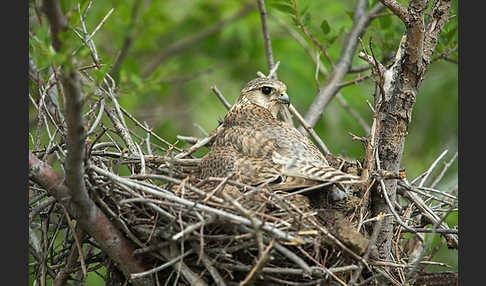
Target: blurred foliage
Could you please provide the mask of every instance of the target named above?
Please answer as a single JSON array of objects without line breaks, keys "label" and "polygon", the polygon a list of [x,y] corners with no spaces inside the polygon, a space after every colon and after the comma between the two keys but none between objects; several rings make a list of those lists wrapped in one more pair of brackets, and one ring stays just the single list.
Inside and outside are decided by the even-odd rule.
[{"label": "blurred foliage", "polygon": [[[237,13],[248,3],[255,5],[255,1],[215,0],[159,0],[95,1],[87,15],[87,30],[90,34],[113,7],[114,11],[94,37],[97,50],[106,68],[98,72],[100,80],[117,58],[128,36],[133,38],[120,67],[117,84],[120,104],[142,122],[146,121],[157,134],[171,142],[177,142],[176,135],[205,137],[200,128],[209,133],[217,126],[217,120],[223,117],[226,110],[209,88],[215,84],[230,102],[234,102],[245,83],[255,77],[257,71],[268,72],[259,13],[256,8],[240,18],[229,23],[215,33],[177,51],[160,64],[155,71],[145,78],[142,71],[160,54],[175,43],[197,35],[212,25]],[[317,48],[298,26],[299,21],[325,48],[333,61],[337,61],[345,35],[351,26],[355,1],[266,0],[270,33],[275,61],[281,61],[277,76],[288,85],[288,92],[295,107],[304,115],[318,91],[315,76],[316,67],[312,59],[279,22],[283,22],[302,36],[315,53]],[[429,66],[417,98],[401,164],[410,180],[424,172],[443,150],[448,149],[447,161],[457,152],[458,132],[457,1],[453,1],[451,17],[440,38],[433,59],[438,59]],[[71,30],[61,36],[67,44],[60,53],[54,53],[50,45],[48,22],[44,16],[39,23],[40,1],[31,1],[29,12],[30,35],[29,40],[29,51],[44,78],[48,76],[50,63],[59,64],[72,57],[79,59],[78,66],[89,65],[93,62],[88,51]],[[348,131],[363,137],[366,133],[335,99],[327,108],[315,129],[333,153],[360,159],[363,152],[361,143],[351,140]],[[370,40],[378,60],[396,50],[404,30],[403,24],[385,9],[382,16],[372,21],[361,40],[369,51]],[[345,87],[340,92],[350,106],[371,125],[371,112],[365,100],[373,101],[374,81],[368,80]],[[90,1],[61,0],[64,12],[70,14],[70,27],[79,27],[78,2],[83,12]],[[442,181],[442,187],[457,185],[457,160],[451,167]],[[38,97],[37,87],[29,82],[30,92],[34,98]],[[355,55],[352,66],[360,66],[366,64]],[[320,88],[325,84],[326,78],[319,74],[318,82]],[[325,67],[330,71],[330,64],[320,55]],[[34,136],[36,125],[31,124],[29,131]],[[356,78],[359,74],[349,74],[345,80]],[[455,260],[447,262],[457,268],[457,253]],[[369,8],[376,4],[378,0],[370,0]],[[187,147],[182,141],[177,146]]]}]

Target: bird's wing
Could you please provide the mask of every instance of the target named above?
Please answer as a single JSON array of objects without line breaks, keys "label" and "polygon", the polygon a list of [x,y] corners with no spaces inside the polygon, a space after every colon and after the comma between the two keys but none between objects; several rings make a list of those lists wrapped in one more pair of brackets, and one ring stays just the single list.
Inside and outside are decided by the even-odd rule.
[{"label": "bird's wing", "polygon": [[279,132],[279,135],[271,134],[276,138],[278,138],[277,143],[278,147],[275,151],[272,158],[275,164],[282,164],[282,175],[300,177],[325,182],[356,183],[361,182],[359,176],[343,172],[331,166],[317,148],[307,137],[303,135],[295,128],[283,124],[278,128],[273,128]]},{"label": "bird's wing", "polygon": [[222,146],[213,146],[210,152],[203,157],[200,164],[202,178],[213,177],[226,177],[234,174],[236,179],[241,182],[251,185],[258,185],[265,182],[272,182],[278,179],[281,173],[280,166],[265,158],[252,157],[244,154],[229,146]]}]

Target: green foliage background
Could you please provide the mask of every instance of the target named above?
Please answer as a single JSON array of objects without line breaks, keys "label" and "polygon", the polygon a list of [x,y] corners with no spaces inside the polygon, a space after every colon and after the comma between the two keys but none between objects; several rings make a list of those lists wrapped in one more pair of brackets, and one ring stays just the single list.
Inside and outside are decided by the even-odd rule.
[{"label": "green foliage background", "polygon": [[[133,34],[133,42],[121,66],[117,83],[120,104],[140,120],[148,123],[157,134],[171,142],[177,142],[176,135],[205,137],[198,126],[208,133],[217,126],[217,119],[222,118],[226,110],[209,88],[215,84],[230,103],[234,102],[244,84],[256,76],[257,71],[268,72],[258,9],[253,9],[243,17],[227,25],[218,32],[176,53],[165,61],[147,79],[141,76],[143,69],[159,54],[173,43],[195,35],[222,19],[228,18],[242,8],[245,1],[225,0],[191,0],[141,1],[136,22],[130,25],[135,0],[94,1],[87,19],[87,30],[93,31],[110,9],[114,8],[113,13],[93,38],[103,63],[111,65],[117,56],[127,35]],[[430,65],[417,98],[401,164],[410,180],[427,170],[431,164],[445,149],[450,150],[444,161],[449,160],[458,149],[458,68],[456,63],[440,59]],[[270,33],[275,61],[281,61],[277,76],[287,84],[292,103],[304,115],[318,91],[315,77],[315,66],[311,58],[299,44],[274,18],[278,18],[304,37],[315,53],[316,49],[294,23],[293,17],[285,1],[266,1]],[[327,50],[332,60],[337,61],[346,32],[350,30],[355,0],[313,1],[297,0],[297,8],[306,27]],[[335,99],[327,108],[315,129],[333,153],[361,159],[363,151],[361,143],[351,140],[348,132],[364,137],[365,132]],[[373,20],[362,39],[366,47],[372,37],[373,49],[378,59],[396,50],[405,28],[397,17],[389,15]],[[49,49],[50,41],[47,18],[40,23],[33,8],[29,12],[30,30],[40,41],[29,40],[29,52],[46,78],[50,61],[61,62],[76,46],[70,46],[63,54],[54,56]],[[374,84],[371,79],[341,89],[341,93],[348,103],[370,124],[372,114],[365,100],[372,102]],[[453,16],[446,26],[438,44],[434,57],[457,45],[457,1],[453,1]],[[79,26],[79,16],[76,10],[78,0],[61,0],[65,12],[71,12],[70,26]],[[448,171],[439,188],[446,189],[457,184],[457,160]],[[443,249],[436,258],[457,267],[457,253]],[[77,56],[84,64],[91,64],[88,51],[82,49]],[[69,32],[62,36],[69,43],[81,46],[75,35]],[[366,64],[355,55],[353,65],[357,66]],[[319,87],[326,83],[326,78],[319,74]],[[86,285],[95,285],[96,278],[90,277]],[[452,225],[457,225],[457,215],[448,221]],[[449,57],[457,62],[457,49]],[[82,9],[87,6],[88,1],[79,1]],[[321,56],[322,61],[330,71],[330,64]],[[359,74],[351,74],[344,80],[351,80]],[[35,97],[36,88],[30,83],[31,92]],[[30,132],[35,135],[35,124],[30,127]],[[378,1],[369,2],[369,8]],[[178,146],[187,147],[181,141]]]}]

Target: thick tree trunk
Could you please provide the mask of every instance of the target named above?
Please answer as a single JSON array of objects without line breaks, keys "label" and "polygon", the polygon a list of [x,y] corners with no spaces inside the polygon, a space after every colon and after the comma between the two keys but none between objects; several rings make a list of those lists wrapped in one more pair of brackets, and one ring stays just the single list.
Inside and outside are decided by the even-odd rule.
[{"label": "thick tree trunk", "polygon": [[[387,69],[382,68],[383,83],[377,106],[376,129],[375,143],[378,149],[378,156],[382,169],[390,172],[398,173],[408,127],[411,120],[413,107],[425,72],[439,35],[448,19],[448,15],[452,0],[436,0],[433,6],[432,15],[426,27],[424,21],[424,16],[428,1],[422,0],[410,0],[407,9],[394,1],[382,0],[381,2],[400,17],[406,26],[406,30],[395,57],[393,65]],[[386,191],[392,203],[396,202],[396,180],[389,180],[384,183],[386,190],[382,190],[381,185],[375,188],[371,196],[371,204],[373,216],[392,213],[382,193]],[[386,216],[377,240],[378,250],[382,259],[389,259],[394,220],[394,216]]]}]

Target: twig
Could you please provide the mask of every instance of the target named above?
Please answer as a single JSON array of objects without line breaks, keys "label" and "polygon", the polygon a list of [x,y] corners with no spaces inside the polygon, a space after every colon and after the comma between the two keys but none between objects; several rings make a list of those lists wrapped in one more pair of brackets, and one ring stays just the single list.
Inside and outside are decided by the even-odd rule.
[{"label": "twig", "polygon": [[408,14],[406,8],[404,7],[399,3],[395,0],[380,0],[382,4],[383,3],[386,6],[397,16],[404,22],[408,22]]},{"label": "twig", "polygon": [[133,279],[141,278],[153,274],[171,266],[178,262],[178,261],[183,259],[185,257],[193,253],[194,251],[195,250],[191,249],[189,250],[183,254],[178,256],[159,266],[144,272],[136,273],[130,275],[130,278]]},{"label": "twig", "polygon": [[142,124],[132,115],[124,108],[121,106],[120,105],[120,110],[128,117],[138,126],[144,130],[146,132],[153,136],[161,142],[162,142],[171,148],[172,148],[178,151],[183,151],[180,148],[170,143],[159,136],[146,126],[147,125]]},{"label": "twig", "polygon": [[258,10],[259,10],[261,22],[264,41],[265,50],[269,73],[269,77],[276,79],[278,77],[277,76],[276,72],[270,75],[270,71],[272,70],[274,66],[274,62],[272,49],[270,37],[267,25],[267,20],[266,18],[267,12],[265,8],[264,0],[257,0]]},{"label": "twig", "polygon": [[[89,168],[96,172],[105,176],[118,183],[120,183],[139,190],[153,195],[157,197],[166,199],[180,204],[184,206],[204,211],[239,222],[245,225],[251,226],[252,224],[250,220],[218,209],[216,209],[187,200],[176,196],[169,193],[161,192],[137,183],[131,180],[126,179],[104,170],[94,165],[90,165]],[[297,237],[291,234],[283,232],[276,228],[263,223],[255,218],[257,226],[262,228],[262,229],[271,233],[280,239],[287,241],[293,241],[297,239]]]},{"label": "twig", "polygon": [[448,150],[444,150],[439,156],[432,164],[426,172],[424,176],[420,182],[418,187],[422,187],[429,176],[435,167],[442,158],[443,157],[447,154]]},{"label": "twig", "polygon": [[319,147],[325,154],[329,154],[330,152],[328,148],[327,147],[314,130],[305,120],[298,112],[293,105],[290,104],[288,109],[296,118],[309,134],[316,142]]},{"label": "twig", "polygon": [[155,71],[157,67],[161,64],[168,58],[188,48],[193,46],[197,43],[210,36],[218,32],[227,25],[232,23],[248,14],[255,6],[254,4],[245,4],[245,6],[229,18],[220,21],[216,23],[196,34],[175,42],[169,46],[164,50],[158,54],[155,58],[151,59],[141,73],[143,78],[147,78]]},{"label": "twig", "polygon": [[[211,132],[210,136],[206,137],[203,139],[202,139],[192,146],[186,151],[178,154],[174,157],[177,159],[180,159],[184,157],[188,156],[200,148],[204,146],[209,143],[212,139],[214,139],[217,134],[217,131],[212,133]],[[216,128],[219,129],[220,127]]]},{"label": "twig", "polygon": [[[78,221],[86,232],[96,240],[102,250],[109,255],[112,260],[120,262],[120,268],[128,277],[128,273],[145,271],[145,267],[133,255],[134,250],[132,245],[125,237],[97,207],[93,206],[85,215],[91,215],[88,217],[78,216]],[[46,164],[38,159],[29,151],[29,177],[37,183],[45,188],[57,201],[66,206],[70,213],[84,213],[76,210],[76,206],[71,203],[71,196],[67,186],[63,183],[64,179],[56,171]],[[146,285],[146,280],[133,281],[137,285]]]},{"label": "twig", "polygon": [[[274,17],[272,18],[280,25],[303,47],[306,52],[312,59],[318,68],[321,74],[326,77],[329,75],[327,70],[318,57],[316,57],[307,43],[300,34],[295,31],[287,24],[278,18]],[[343,106],[345,110],[349,112],[352,117],[356,119],[359,125],[369,134],[369,128],[363,118],[347,104],[339,91],[336,94],[339,103]]]},{"label": "twig", "polygon": [[196,252],[200,252],[200,256],[201,260],[205,266],[208,270],[217,286],[226,286],[225,280],[224,279],[213,265],[213,263],[209,258],[204,252],[201,252],[200,246],[196,243],[192,243],[191,245]]},{"label": "twig", "polygon": [[268,255],[273,246],[275,242],[275,239],[272,239],[265,249],[260,255],[260,256],[255,265],[247,276],[243,281],[238,284],[241,286],[245,286],[243,285],[251,284],[254,279],[256,278],[268,259]]},{"label": "twig", "polygon": [[[406,277],[406,281],[403,283],[406,283],[412,279],[413,279],[416,272],[420,263],[422,260],[431,244],[429,242],[422,250],[419,256],[413,265],[411,270],[407,273]],[[451,212],[453,208],[450,208],[448,212],[444,214],[440,220],[435,223],[432,229],[435,230],[438,228]],[[435,232],[433,231],[430,236],[430,240],[432,239],[433,235]]]},{"label": "twig", "polygon": [[440,181],[443,177],[445,173],[449,168],[458,156],[458,152],[456,152],[450,160],[451,161],[446,162],[444,166],[439,175],[438,175],[430,186],[430,188],[434,188]]},{"label": "twig", "polygon": [[114,10],[114,8],[111,8],[109,11],[98,25],[89,36],[85,41],[88,42],[91,40],[101,27],[102,27]]},{"label": "twig", "polygon": [[222,103],[228,111],[229,110],[231,109],[231,105],[226,99],[216,86],[212,86],[211,89]]},{"label": "twig", "polygon": [[351,65],[351,59],[355,52],[359,38],[363,33],[365,29],[371,21],[371,16],[381,11],[384,7],[381,3],[378,3],[367,12],[357,10],[364,9],[367,5],[359,5],[363,0],[357,1],[355,14],[362,14],[362,16],[355,20],[351,29],[347,35],[338,61],[328,78],[326,85],[321,88],[316,96],[304,118],[308,122],[310,126],[315,126],[323,114],[324,110],[331,100],[336,94],[339,89],[339,85],[348,71]]},{"label": "twig", "polygon": [[[375,224],[373,230],[372,235],[371,235],[367,249],[363,257],[364,260],[368,259],[372,249],[377,247],[375,245],[378,234],[380,231],[383,218],[384,217],[378,217],[378,219]],[[360,276],[363,269],[363,264],[359,262],[359,267],[354,271],[351,281],[347,284],[351,285],[355,285],[357,280]]]}]

